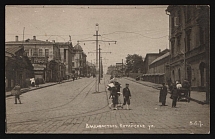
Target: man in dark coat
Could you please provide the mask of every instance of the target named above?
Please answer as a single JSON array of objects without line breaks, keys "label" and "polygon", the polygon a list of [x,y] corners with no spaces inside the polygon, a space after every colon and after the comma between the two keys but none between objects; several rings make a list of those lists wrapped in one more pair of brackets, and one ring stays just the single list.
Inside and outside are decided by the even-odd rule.
[{"label": "man in dark coat", "polygon": [[118,102],[118,95],[116,87],[115,86],[111,88],[111,93],[109,98],[112,97],[112,101],[114,109],[115,111],[117,109],[116,106]]},{"label": "man in dark coat", "polygon": [[126,86],[123,90],[123,95],[124,101],[123,105],[126,105],[127,102],[127,109],[129,109],[130,102],[131,96],[130,89],[129,88],[129,84],[126,83]]},{"label": "man in dark coat", "polygon": [[178,97],[178,92],[176,86],[174,86],[174,87],[171,93],[172,93],[172,100],[173,98],[172,103],[172,107],[175,108],[176,106],[177,101]]},{"label": "man in dark coat", "polygon": [[162,83],[162,86],[160,90],[159,102],[163,103],[162,104],[161,106],[165,106],[167,93],[167,86],[166,88],[165,83]]}]

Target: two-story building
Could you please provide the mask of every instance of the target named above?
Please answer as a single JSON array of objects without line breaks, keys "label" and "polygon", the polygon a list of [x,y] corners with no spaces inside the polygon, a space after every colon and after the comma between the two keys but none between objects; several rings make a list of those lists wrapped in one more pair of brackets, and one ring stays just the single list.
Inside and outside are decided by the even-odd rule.
[{"label": "two-story building", "polygon": [[169,36],[170,46],[170,57],[171,59],[170,63],[171,79],[174,81],[178,80],[182,81],[187,78],[191,84],[193,90],[205,90],[209,84],[209,63],[210,59],[209,52],[209,6],[205,5],[206,6],[196,5],[169,5],[166,10],[167,15],[169,15],[169,24],[170,32]]},{"label": "two-story building", "polygon": [[[33,35],[33,39],[29,39],[20,41],[18,40],[18,36],[15,36],[15,41],[11,41],[5,42],[5,47],[7,48],[11,47],[20,46],[20,45],[24,46],[24,50],[31,61],[34,68],[35,79],[36,78],[42,78],[46,81],[53,81],[57,79],[57,74],[54,72],[59,72],[57,71],[53,71],[53,70],[49,68],[49,62],[52,61],[53,61],[59,66],[61,65],[60,49],[59,48],[55,43],[55,41],[50,42],[49,40],[45,41],[37,40],[35,35],[34,37]],[[56,69],[60,70],[60,68],[59,67]]]}]

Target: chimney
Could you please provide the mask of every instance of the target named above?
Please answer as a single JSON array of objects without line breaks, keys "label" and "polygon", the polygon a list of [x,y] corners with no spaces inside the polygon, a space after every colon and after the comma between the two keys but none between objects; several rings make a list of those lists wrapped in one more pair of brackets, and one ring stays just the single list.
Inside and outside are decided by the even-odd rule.
[{"label": "chimney", "polygon": [[15,41],[18,41],[18,36],[15,36]]},{"label": "chimney", "polygon": [[159,54],[161,51],[161,49],[159,49]]},{"label": "chimney", "polygon": [[36,40],[36,36],[33,36],[33,40]]}]

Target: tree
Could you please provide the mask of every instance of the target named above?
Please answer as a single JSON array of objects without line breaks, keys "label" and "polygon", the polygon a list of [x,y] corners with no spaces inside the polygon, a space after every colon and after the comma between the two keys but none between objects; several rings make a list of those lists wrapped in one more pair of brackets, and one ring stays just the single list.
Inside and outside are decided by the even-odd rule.
[{"label": "tree", "polygon": [[143,65],[144,63],[143,61],[143,57],[139,55],[135,54],[132,55],[128,54],[126,58],[126,65],[127,67],[126,72],[132,72],[137,73],[139,69],[142,73],[143,69]]}]

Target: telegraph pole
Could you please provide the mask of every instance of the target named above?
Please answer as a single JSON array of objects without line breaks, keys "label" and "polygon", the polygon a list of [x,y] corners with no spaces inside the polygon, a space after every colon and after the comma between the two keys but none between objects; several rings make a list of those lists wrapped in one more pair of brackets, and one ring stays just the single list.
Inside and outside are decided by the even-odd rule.
[{"label": "telegraph pole", "polygon": [[122,61],[122,73],[124,76],[123,70],[124,72],[123,67],[123,58]]},{"label": "telegraph pole", "polygon": [[[98,75],[99,77],[100,78],[100,67],[98,65],[98,49],[99,51],[98,46],[98,41],[107,42],[115,42],[116,45],[116,41],[108,41],[98,40],[98,36],[102,36],[98,34],[99,28],[99,24],[97,23],[95,27],[97,28],[95,28],[96,32],[96,33],[97,34],[92,36],[96,36],[96,40],[82,40],[77,42],[95,41],[96,41],[96,69],[97,67],[96,73],[96,85],[95,86],[96,90],[95,88],[96,92],[98,92],[97,87],[96,88],[97,84],[97,79]],[[100,79],[99,80],[98,86],[100,82]],[[99,73],[99,75],[98,74],[97,73]]]},{"label": "telegraph pole", "polygon": [[99,82],[97,83],[100,83],[100,71],[101,73],[100,68],[100,53],[101,49],[99,44]]}]

